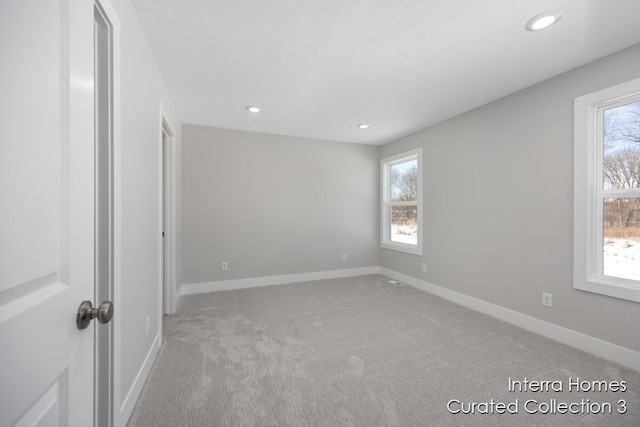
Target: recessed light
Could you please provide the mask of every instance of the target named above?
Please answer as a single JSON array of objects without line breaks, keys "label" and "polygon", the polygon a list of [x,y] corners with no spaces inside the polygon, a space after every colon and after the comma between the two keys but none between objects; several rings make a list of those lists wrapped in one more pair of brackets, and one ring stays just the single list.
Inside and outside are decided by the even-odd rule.
[{"label": "recessed light", "polygon": [[529,31],[539,31],[547,28],[551,26],[560,20],[563,15],[562,11],[554,10],[550,10],[537,15],[530,19],[525,25],[525,29]]},{"label": "recessed light", "polygon": [[256,106],[247,106],[246,108],[249,112],[253,113],[257,113],[261,111],[261,108]]},{"label": "recessed light", "polygon": [[361,123],[356,126],[360,129],[367,129],[371,127],[371,124],[367,123]]}]

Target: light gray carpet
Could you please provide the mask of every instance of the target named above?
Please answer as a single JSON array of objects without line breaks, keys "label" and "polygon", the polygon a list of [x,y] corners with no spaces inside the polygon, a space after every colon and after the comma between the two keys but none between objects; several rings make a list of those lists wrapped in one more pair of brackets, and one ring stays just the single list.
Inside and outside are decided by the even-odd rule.
[{"label": "light gray carpet", "polygon": [[[408,286],[394,287],[381,275],[366,276],[187,296],[183,297],[176,315],[165,317],[164,342],[130,420],[129,427],[150,426],[550,426],[640,426],[640,374],[460,306]],[[462,402],[518,402],[518,414],[450,414],[446,404],[454,398]],[[553,400],[573,405],[573,409],[585,412],[585,406],[574,406],[583,400],[591,410],[611,404],[612,414],[528,414],[524,403],[531,399],[547,403]],[[525,380],[559,381],[563,392],[508,392],[508,379]],[[568,390],[570,378],[590,381],[625,382],[626,391],[581,392]],[[626,401],[626,414],[618,414],[623,407],[619,400]],[[529,403],[530,410],[539,405]]]}]

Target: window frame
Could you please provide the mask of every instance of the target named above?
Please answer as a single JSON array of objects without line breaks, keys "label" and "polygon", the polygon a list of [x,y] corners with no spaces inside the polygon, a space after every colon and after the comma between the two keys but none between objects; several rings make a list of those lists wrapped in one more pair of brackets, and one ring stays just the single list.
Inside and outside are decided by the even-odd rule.
[{"label": "window frame", "polygon": [[631,279],[603,275],[603,200],[609,198],[621,198],[640,197],[640,189],[608,190],[603,189],[603,166],[604,160],[602,118],[603,110],[640,100],[640,78],[575,98],[574,103],[574,261],[573,288],[631,301],[640,302],[640,281]]},{"label": "window frame", "polygon": [[[421,256],[422,254],[422,223],[422,213],[423,209],[422,202],[423,185],[422,174],[423,165],[422,158],[422,148],[420,147],[415,149],[382,159],[380,162],[381,166],[381,229],[380,246],[383,248]],[[417,216],[416,220],[417,228],[417,240],[416,245],[392,241],[390,236],[391,224],[391,219],[390,210],[392,206],[413,206],[413,203],[407,204],[407,202],[391,202],[390,170],[393,165],[410,161],[415,159],[417,162],[417,199],[415,203],[417,211]]]}]

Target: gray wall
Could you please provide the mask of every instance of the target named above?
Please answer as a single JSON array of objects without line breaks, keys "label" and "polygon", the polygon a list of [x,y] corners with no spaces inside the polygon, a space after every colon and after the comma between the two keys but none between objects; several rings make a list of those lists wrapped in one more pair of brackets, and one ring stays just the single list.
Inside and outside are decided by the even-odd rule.
[{"label": "gray wall", "polygon": [[[116,425],[125,425],[138,394],[146,378],[138,375],[154,360],[147,359],[154,344],[159,342],[162,316],[160,305],[162,280],[161,237],[161,140],[160,105],[162,105],[175,137],[176,164],[180,167],[181,122],[174,108],[135,10],[129,0],[111,0],[121,29],[120,53],[121,73],[121,109],[120,150],[116,152],[116,171],[120,184],[116,189],[116,239],[122,250],[116,261],[116,312],[120,333],[116,338],[115,385],[115,406],[121,413],[117,414]],[[179,189],[180,169],[175,172]],[[147,316],[151,317],[147,334]],[[179,217],[180,199],[176,201]]]},{"label": "gray wall", "polygon": [[[303,273],[379,265],[379,207],[379,147],[307,139],[189,125],[183,125],[183,225],[182,284],[199,283],[244,278]],[[229,262],[229,271],[221,271],[222,261]],[[343,253],[348,254],[346,263],[341,258]]]},{"label": "gray wall", "polygon": [[[381,156],[385,157],[420,146],[424,149],[424,251],[421,257],[380,249],[381,266],[634,350],[640,352],[640,307],[637,303],[575,290],[572,283],[573,246],[573,103],[575,97],[640,77],[640,44],[632,47],[381,147]],[[541,306],[542,291],[553,293],[553,309]],[[421,273],[421,262],[427,262],[429,272]]]}]

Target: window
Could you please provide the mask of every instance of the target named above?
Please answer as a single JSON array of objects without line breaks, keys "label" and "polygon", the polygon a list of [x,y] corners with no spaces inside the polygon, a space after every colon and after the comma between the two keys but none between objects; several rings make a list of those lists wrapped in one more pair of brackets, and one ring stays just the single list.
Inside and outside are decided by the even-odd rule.
[{"label": "window", "polygon": [[575,99],[574,230],[574,288],[634,301],[640,302],[640,78],[630,82],[580,97]]},{"label": "window", "polygon": [[422,254],[421,222],[422,212],[421,196],[422,176],[422,150],[418,149],[381,160],[382,192],[382,214],[381,247],[418,255]]}]

